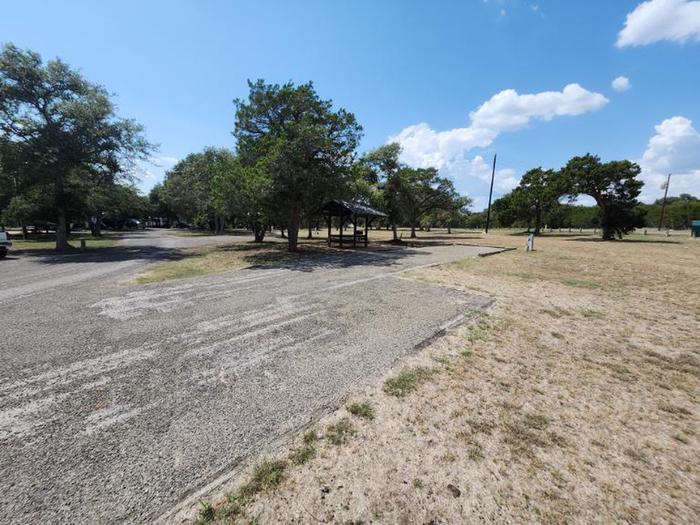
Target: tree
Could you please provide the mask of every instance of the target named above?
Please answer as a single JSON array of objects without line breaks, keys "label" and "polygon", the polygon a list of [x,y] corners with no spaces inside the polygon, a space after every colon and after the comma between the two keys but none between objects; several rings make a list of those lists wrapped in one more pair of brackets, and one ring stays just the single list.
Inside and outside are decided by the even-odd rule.
[{"label": "tree", "polygon": [[217,173],[213,180],[212,190],[216,206],[230,216],[234,216],[246,221],[254,233],[255,242],[263,242],[267,228],[275,218],[273,203],[269,202],[271,195],[270,188],[271,180],[267,175],[264,166],[252,165],[243,165],[236,159],[232,163],[230,169]]},{"label": "tree", "polygon": [[200,153],[194,153],[187,156],[166,173],[164,184],[164,194],[167,205],[174,213],[187,222],[204,228],[208,228],[218,233],[223,232],[225,225],[223,209],[215,199],[212,191],[214,179],[220,174],[234,169],[235,155],[227,149],[208,148]]},{"label": "tree", "polygon": [[151,189],[148,195],[148,214],[151,219],[157,219],[159,227],[164,225],[160,223],[160,219],[165,219],[166,224],[169,226],[172,221],[175,214],[168,205],[165,189],[162,183],[158,183]]},{"label": "tree", "polygon": [[377,191],[382,197],[381,204],[388,216],[388,220],[392,227],[394,241],[398,241],[397,224],[401,219],[401,213],[399,201],[399,184],[397,178],[398,172],[403,166],[399,160],[401,146],[397,143],[391,143],[382,146],[364,155],[360,162],[369,169],[370,175],[367,180],[376,185]]},{"label": "tree", "polygon": [[249,83],[250,92],[247,100],[236,100],[236,123],[234,132],[239,160],[244,166],[260,168],[269,180],[267,201],[279,215],[288,231],[288,246],[290,251],[297,251],[298,233],[302,217],[321,207],[324,199],[343,193],[352,176],[352,167],[356,147],[361,135],[361,128],[353,114],[341,109],[333,112],[331,100],[321,100],[310,83],[295,86],[292,82],[282,85],[267,84],[262,80]]},{"label": "tree", "polygon": [[416,237],[416,228],[425,215],[439,209],[450,209],[458,196],[450,179],[440,177],[438,171],[434,168],[415,168],[401,167],[395,177],[396,185],[397,203],[402,214],[406,219],[411,228],[411,239]]},{"label": "tree", "polygon": [[44,64],[39,54],[21,50],[12,45],[5,45],[0,54],[0,133],[22,159],[22,169],[19,173],[24,180],[23,188],[40,186],[52,197],[57,225],[56,246],[58,250],[68,249],[68,215],[75,202],[72,196],[82,187],[99,179],[115,181],[126,178],[135,159],[145,159],[153,147],[142,135],[142,127],[132,120],[117,118],[113,104],[104,88],[89,82],[63,62],[57,59]]},{"label": "tree", "polygon": [[526,220],[529,226],[534,221],[534,234],[539,236],[544,216],[557,207],[559,199],[563,191],[560,174],[552,170],[544,170],[539,167],[530,170],[523,175],[517,188],[513,191],[514,205],[514,212],[517,217]]},{"label": "tree", "polygon": [[599,156],[588,155],[572,158],[562,170],[565,179],[566,193],[573,197],[583,194],[588,195],[594,199],[600,211],[600,221],[603,239],[610,240],[632,231],[635,227],[643,225],[643,216],[638,207],[639,203],[637,200],[644,182],[636,178],[641,172],[639,165],[626,160],[601,163]]}]

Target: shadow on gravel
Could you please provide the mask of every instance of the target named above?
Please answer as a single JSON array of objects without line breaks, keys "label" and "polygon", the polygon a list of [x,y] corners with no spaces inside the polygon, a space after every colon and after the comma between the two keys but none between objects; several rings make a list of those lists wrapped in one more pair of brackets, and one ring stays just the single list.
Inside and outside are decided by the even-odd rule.
[{"label": "shadow on gravel", "polygon": [[117,247],[94,248],[81,251],[77,248],[66,252],[57,252],[50,250],[18,250],[13,252],[14,255],[20,255],[35,262],[47,264],[82,263],[101,263],[118,262],[138,259],[145,260],[175,260],[185,256],[180,249],[149,246],[115,246]]},{"label": "shadow on gravel", "polygon": [[250,265],[251,270],[262,269],[279,268],[303,272],[312,272],[318,270],[347,268],[365,265],[375,267],[386,267],[396,265],[401,260],[408,256],[422,253],[429,253],[425,249],[420,251],[409,248],[377,249],[368,248],[354,249],[325,249],[320,247],[306,246],[300,246],[300,250],[296,252],[288,252],[284,250],[269,250],[244,256],[243,260]]}]

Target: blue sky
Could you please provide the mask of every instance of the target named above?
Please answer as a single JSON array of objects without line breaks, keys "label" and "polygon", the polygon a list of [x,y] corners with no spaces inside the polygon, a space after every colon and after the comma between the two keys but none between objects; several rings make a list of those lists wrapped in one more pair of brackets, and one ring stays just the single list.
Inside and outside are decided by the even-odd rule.
[{"label": "blue sky", "polygon": [[[115,94],[120,114],[145,124],[149,139],[160,144],[157,166],[148,166],[139,186],[147,191],[175,160],[210,145],[233,147],[233,99],[247,95],[247,78],[276,82],[313,80],[320,95],[355,113],[364,127],[363,152],[395,138],[404,144],[405,160],[415,165],[436,165],[482,208],[488,191],[489,166],[494,151],[499,154],[496,195],[507,191],[527,169],[538,166],[558,168],[571,156],[592,152],[607,160],[627,158],[641,162],[647,184],[643,197],[647,201],[661,194],[659,186],[667,171],[674,171],[670,194],[688,191],[700,194],[700,1],[679,0],[627,1],[494,0],[429,1],[299,1],[39,2],[28,0],[21,2],[4,1],[0,23],[0,40],[40,52],[46,58],[60,57]],[[628,89],[616,91],[611,84],[618,76],[628,79]]]}]

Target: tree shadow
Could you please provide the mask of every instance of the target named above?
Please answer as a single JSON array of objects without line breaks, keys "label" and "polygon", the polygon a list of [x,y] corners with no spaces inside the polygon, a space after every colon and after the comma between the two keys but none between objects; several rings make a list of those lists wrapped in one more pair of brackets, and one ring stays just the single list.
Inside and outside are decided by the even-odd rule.
[{"label": "tree shadow", "polygon": [[595,238],[580,238],[566,239],[567,241],[582,242],[589,242],[612,243],[623,243],[646,244],[683,244],[679,241],[667,240],[659,240],[629,239],[621,239],[605,240],[601,238],[597,237]]},{"label": "tree shadow", "polygon": [[285,249],[261,250],[256,253],[244,256],[243,260],[250,265],[250,270],[277,268],[303,272],[311,272],[323,269],[340,269],[361,266],[380,266],[384,267],[397,265],[400,261],[408,256],[426,252],[417,250],[407,247],[397,247],[389,248],[385,247],[351,248],[331,248],[309,245],[300,245],[298,252],[290,252]]},{"label": "tree shadow", "polygon": [[85,251],[76,248],[63,252],[36,249],[26,250],[17,250],[12,252],[15,257],[19,255],[26,259],[45,264],[90,263],[105,263],[138,260],[152,261],[161,260],[175,260],[185,257],[186,253],[181,248],[167,248],[143,245],[144,246],[121,246],[97,248],[89,248]]}]

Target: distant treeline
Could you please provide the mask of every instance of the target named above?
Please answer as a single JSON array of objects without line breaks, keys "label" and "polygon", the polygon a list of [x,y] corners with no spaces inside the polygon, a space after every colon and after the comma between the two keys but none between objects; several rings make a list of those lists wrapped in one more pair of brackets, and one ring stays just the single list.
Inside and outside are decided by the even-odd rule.
[{"label": "distant treeline", "polygon": [[[601,224],[599,208],[595,206],[586,206],[560,203],[547,212],[543,218],[542,224],[547,227],[556,229],[561,228],[600,228]],[[687,194],[667,198],[661,228],[688,229],[692,220],[700,220],[700,198]],[[534,228],[534,221],[527,217],[515,217],[503,208],[503,203],[496,200],[493,206],[494,211],[492,215],[491,223],[493,227],[511,227]],[[636,208],[643,221],[641,226],[651,228],[658,228],[660,223],[662,206],[662,198],[651,204],[638,204]],[[486,222],[486,210],[469,215],[465,223],[466,227],[475,229],[482,228]]]}]

